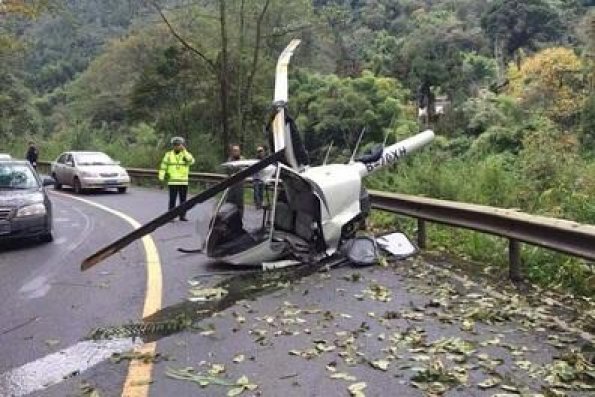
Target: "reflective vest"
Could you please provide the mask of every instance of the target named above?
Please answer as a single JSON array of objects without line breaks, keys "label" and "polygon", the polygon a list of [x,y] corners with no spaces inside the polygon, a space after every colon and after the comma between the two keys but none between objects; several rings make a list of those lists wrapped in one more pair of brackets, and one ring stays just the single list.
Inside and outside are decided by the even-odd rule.
[{"label": "reflective vest", "polygon": [[171,150],[166,153],[161,163],[158,176],[160,181],[166,181],[168,185],[188,185],[189,168],[195,161],[192,155],[187,150],[183,150],[176,154],[175,151]]}]

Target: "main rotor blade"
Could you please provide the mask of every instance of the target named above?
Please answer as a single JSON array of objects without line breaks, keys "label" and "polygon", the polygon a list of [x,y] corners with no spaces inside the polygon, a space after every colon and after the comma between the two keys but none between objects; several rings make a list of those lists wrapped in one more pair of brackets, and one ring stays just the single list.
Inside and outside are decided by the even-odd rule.
[{"label": "main rotor blade", "polygon": [[167,223],[171,220],[183,214],[196,205],[205,201],[215,196],[229,187],[241,182],[245,179],[265,168],[269,165],[284,159],[284,150],[280,150],[259,162],[236,173],[223,181],[208,189],[196,195],[189,200],[163,214],[98,251],[84,260],[81,265],[81,270],[84,271],[88,269],[127,246],[136,240],[152,232]]}]

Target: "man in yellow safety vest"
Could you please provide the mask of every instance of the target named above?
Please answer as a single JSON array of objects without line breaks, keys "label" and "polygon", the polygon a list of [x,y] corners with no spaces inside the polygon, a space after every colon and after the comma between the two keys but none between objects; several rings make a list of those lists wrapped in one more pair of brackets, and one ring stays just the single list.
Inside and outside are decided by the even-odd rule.
[{"label": "man in yellow safety vest", "polygon": [[[189,167],[194,164],[195,160],[191,153],[186,150],[185,145],[185,140],[181,137],[175,137],[170,140],[173,148],[166,153],[161,163],[158,175],[160,181],[167,183],[169,190],[169,208],[170,210],[176,206],[176,201],[178,194],[180,199],[180,205],[186,201],[188,186]],[[188,221],[184,213],[180,217],[180,221]]]}]

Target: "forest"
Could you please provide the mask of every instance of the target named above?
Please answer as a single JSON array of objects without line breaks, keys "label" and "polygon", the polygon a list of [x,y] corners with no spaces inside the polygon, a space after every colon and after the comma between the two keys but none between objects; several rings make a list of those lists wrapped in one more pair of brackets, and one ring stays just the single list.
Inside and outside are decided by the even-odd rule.
[{"label": "forest", "polygon": [[[362,128],[366,127],[363,149],[381,141],[394,142],[424,129],[417,110],[420,87],[426,87],[441,108],[428,122],[438,135],[432,147],[366,182],[370,188],[487,205],[595,224],[595,2],[591,0],[169,0],[154,1],[144,0],[0,0],[0,151],[23,157],[29,139],[38,143],[42,159],[51,160],[66,149],[103,150],[129,166],[155,168],[173,135],[184,136],[197,160],[195,171],[217,171],[230,142],[241,144],[245,157],[253,157],[256,145],[267,143],[263,127],[272,102],[275,61],[280,52],[293,37],[303,40],[290,65],[289,109],[296,121],[314,163],[320,163],[329,144],[333,141],[332,161],[347,161]],[[567,289],[574,293],[592,295],[595,290],[593,267],[584,261],[526,246],[522,252],[528,278],[539,285]],[[480,265],[486,271],[500,271],[506,262],[506,240],[435,226],[428,231],[433,250],[457,255]],[[412,229],[413,223],[378,212],[373,219],[375,226]]]}]

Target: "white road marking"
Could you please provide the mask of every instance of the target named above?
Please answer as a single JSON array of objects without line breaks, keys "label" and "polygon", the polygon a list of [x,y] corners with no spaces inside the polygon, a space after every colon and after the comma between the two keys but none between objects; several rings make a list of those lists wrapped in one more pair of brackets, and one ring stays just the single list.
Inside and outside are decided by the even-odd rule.
[{"label": "white road marking", "polygon": [[75,211],[79,214],[79,218],[84,221],[84,226],[81,227],[79,223],[75,224],[81,229],[77,231],[74,238],[60,237],[52,244],[61,245],[69,243],[66,247],[62,249],[64,252],[56,258],[52,258],[41,267],[35,271],[33,276],[19,289],[20,293],[24,294],[26,298],[31,299],[41,298],[47,294],[51,288],[51,281],[60,268],[65,262],[67,255],[74,251],[86,241],[92,230],[94,222],[91,218],[78,208],[71,206],[69,212]]},{"label": "white road marking", "polygon": [[140,340],[135,341],[131,338],[102,341],[83,341],[65,349],[6,372],[0,375],[0,396],[9,396],[20,397],[41,390],[64,381],[70,375],[79,374],[110,357],[115,353],[120,353],[134,349],[142,344]]},{"label": "white road marking", "polygon": [[[10,370],[0,375],[0,396],[23,396],[59,383],[67,379],[72,375],[79,374],[107,359],[114,353],[119,353],[132,350],[139,351],[154,352],[156,348],[156,342],[143,344],[142,340],[129,338],[104,341],[82,341],[77,344],[24,365],[18,368]],[[148,272],[147,279],[147,291],[143,313],[143,317],[152,314],[161,307],[162,284],[161,267],[157,249],[151,237],[146,235],[142,240],[146,256],[145,260]],[[135,386],[133,395],[148,395],[148,384],[141,387],[134,384],[137,378],[150,378],[151,374],[152,364],[136,363],[136,366],[131,363],[123,391],[124,395],[131,394],[131,386]],[[31,298],[45,295],[49,289],[52,271],[37,276],[28,282],[21,288],[21,292],[28,294]],[[136,228],[140,226],[136,220],[122,213],[105,206],[90,201],[75,197],[70,197],[113,214],[126,221]],[[74,250],[85,240],[93,221],[78,209],[71,207],[79,212],[86,221],[85,231],[79,235],[79,239],[71,244],[66,248]]]}]

